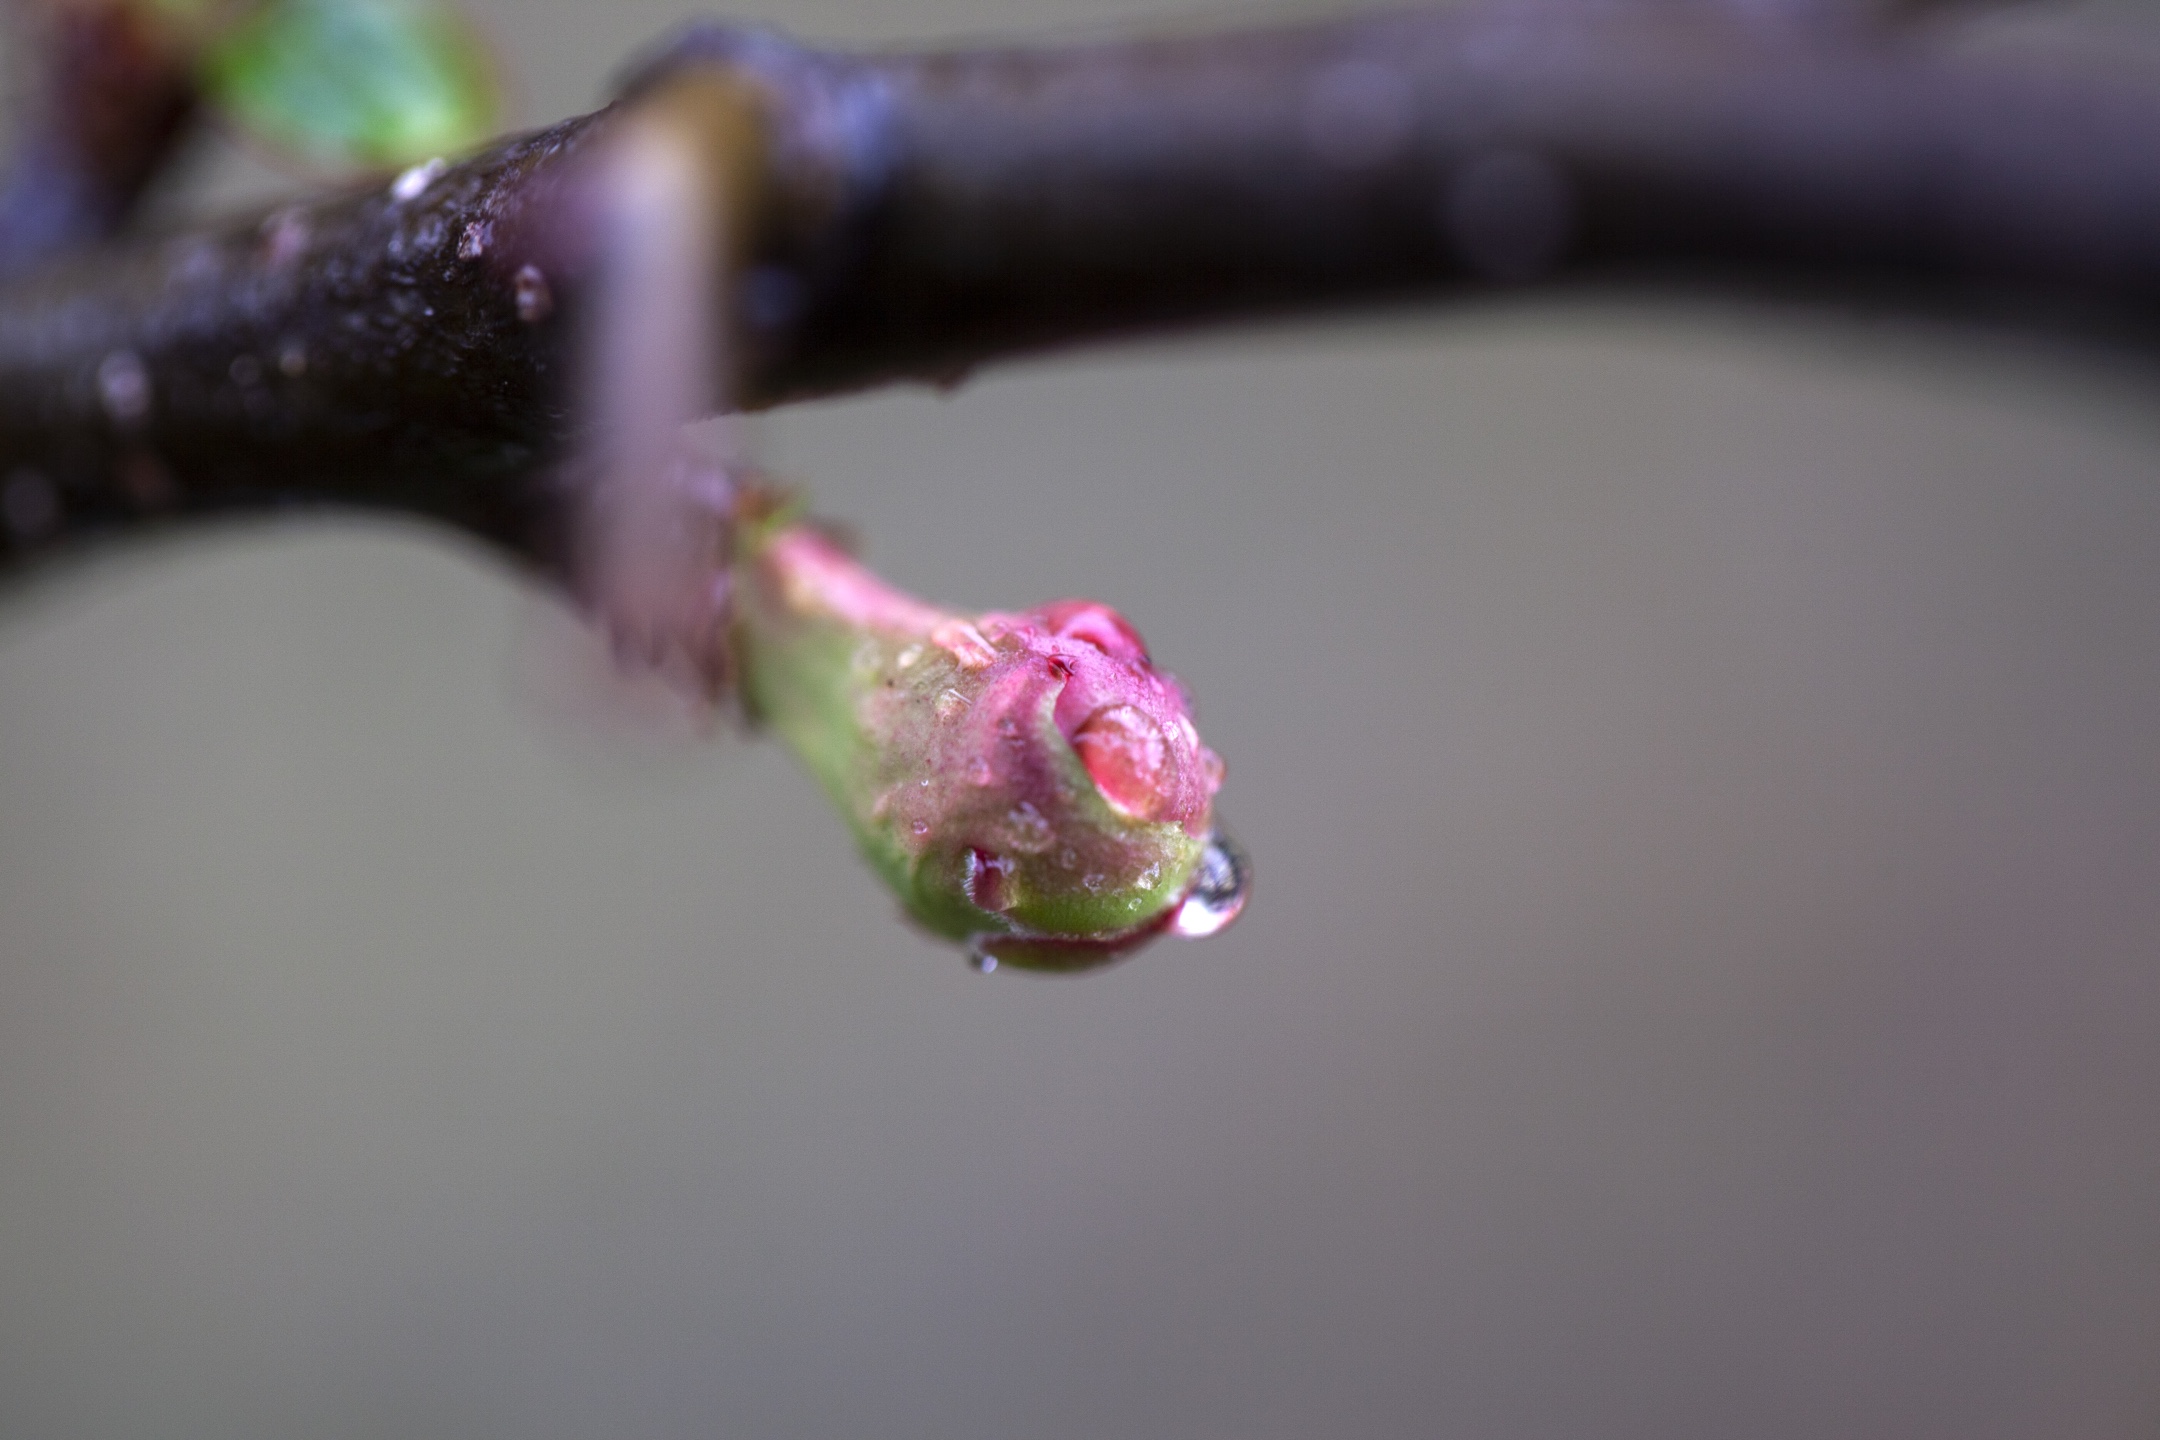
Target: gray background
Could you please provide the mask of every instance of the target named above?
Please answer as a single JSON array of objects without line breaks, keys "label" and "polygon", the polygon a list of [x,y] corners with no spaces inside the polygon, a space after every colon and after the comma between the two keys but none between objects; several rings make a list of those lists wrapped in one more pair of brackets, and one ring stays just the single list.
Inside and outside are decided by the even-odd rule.
[{"label": "gray background", "polygon": [[[949,398],[916,391],[808,407],[760,421],[757,439],[904,584],[974,606],[1092,593],[1125,608],[1195,691],[1261,884],[1239,928],[1084,980],[983,977],[902,927],[803,776],[771,742],[676,737],[606,686],[592,649],[549,603],[446,538],[375,521],[255,526],[109,558],[42,583],[0,608],[0,1433],[12,1437],[462,1437],[2153,1436],[2160,1431],[2160,439],[2150,378],[2076,356],[1856,320],[1601,303],[1287,328],[1010,367]],[[529,120],[578,109],[674,5],[487,4]],[[803,34],[856,40],[1109,23],[1154,5],[820,0],[765,12]],[[262,184],[242,163],[205,155],[212,196]]]}]

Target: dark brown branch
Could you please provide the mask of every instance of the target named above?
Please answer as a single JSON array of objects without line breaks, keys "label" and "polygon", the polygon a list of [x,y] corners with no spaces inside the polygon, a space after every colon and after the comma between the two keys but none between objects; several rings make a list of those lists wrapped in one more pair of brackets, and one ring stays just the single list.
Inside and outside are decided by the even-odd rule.
[{"label": "dark brown branch", "polygon": [[[770,97],[765,187],[734,296],[741,342],[734,393],[756,406],[914,377],[949,378],[998,357],[1112,335],[1296,309],[1580,285],[1735,285],[2063,325],[2150,347],[2160,313],[2160,92],[2149,80],[1960,60],[1917,37],[1750,28],[1726,8],[1640,3],[1401,14],[1263,31],[1059,49],[883,56],[822,55],[772,37],[719,28],[691,32],[629,89],[631,106],[665,74],[718,65]],[[0,511],[20,552],[46,537],[177,513],[316,501],[382,506],[442,518],[541,565],[558,565],[580,502],[561,461],[576,447],[572,347],[595,263],[572,175],[607,114],[518,140],[444,173],[414,172],[386,191],[291,210],[243,227],[85,259],[0,293]]]}]

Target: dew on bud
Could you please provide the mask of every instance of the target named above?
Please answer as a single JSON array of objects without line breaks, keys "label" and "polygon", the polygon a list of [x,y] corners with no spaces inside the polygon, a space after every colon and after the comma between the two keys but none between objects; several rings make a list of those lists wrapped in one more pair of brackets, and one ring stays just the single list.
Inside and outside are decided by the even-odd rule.
[{"label": "dew on bud", "polygon": [[1072,736],[1070,742],[1105,799],[1124,814],[1142,820],[1158,820],[1172,798],[1165,783],[1167,768],[1173,763],[1160,728],[1131,704],[1102,707],[1087,719]]},{"label": "dew on bud", "polygon": [[1245,863],[1214,828],[1212,807],[1223,769],[1191,724],[1185,690],[1155,667],[1138,633],[1115,611],[1094,601],[1066,600],[1024,611],[957,615],[891,589],[821,531],[773,511],[738,526],[731,652],[746,709],[785,738],[841,809],[866,857],[915,921],[995,966],[1068,972],[1099,968],[1163,934],[1206,935],[1227,926],[1243,903]]},{"label": "dew on bud", "polygon": [[1022,800],[1008,811],[1002,827],[1005,837],[1012,848],[1026,854],[1034,854],[1048,849],[1053,842],[1054,834],[1052,826],[1032,802]]},{"label": "dew on bud", "polygon": [[1195,870],[1192,887],[1175,908],[1169,926],[1170,933],[1183,938],[1204,938],[1220,932],[1239,917],[1250,891],[1250,865],[1242,850],[1219,828],[1210,835]]}]

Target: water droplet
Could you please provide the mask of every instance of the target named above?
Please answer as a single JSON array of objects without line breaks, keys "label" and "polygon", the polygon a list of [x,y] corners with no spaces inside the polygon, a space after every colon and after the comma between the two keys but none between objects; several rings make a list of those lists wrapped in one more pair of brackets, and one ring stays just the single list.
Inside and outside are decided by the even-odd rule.
[{"label": "water droplet", "polygon": [[553,312],[552,291],[544,273],[536,265],[524,264],[513,277],[513,290],[516,313],[520,321],[529,324],[537,323]]},{"label": "water droplet", "polygon": [[928,835],[930,827],[927,822],[918,820],[912,823],[911,830],[915,836],[920,837]]},{"label": "water droplet", "polygon": [[1177,801],[1174,784],[1177,773],[1172,749],[1157,726],[1137,707],[1125,704],[1103,707],[1087,718],[1069,741],[1101,793],[1114,809],[1130,817],[1150,821],[1165,818]]},{"label": "water droplet", "polygon": [[904,670],[913,667],[923,656],[923,647],[919,644],[910,644],[900,652],[896,658],[897,667]]},{"label": "water droplet", "polygon": [[995,776],[993,768],[987,757],[978,756],[972,763],[968,777],[973,785],[985,787],[993,783]]},{"label": "water droplet", "polygon": [[995,956],[980,948],[971,948],[968,955],[968,963],[973,970],[980,974],[993,974],[998,969],[999,961]]},{"label": "water droplet", "polygon": [[389,189],[392,199],[400,203],[410,202],[422,195],[447,168],[446,162],[438,157],[413,166],[400,174]]},{"label": "water droplet", "polygon": [[1239,847],[1219,828],[1210,836],[1195,872],[1192,887],[1177,908],[1169,926],[1170,933],[1187,938],[1202,938],[1217,933],[1235,921],[1244,906],[1250,891],[1250,862]]},{"label": "water droplet", "polygon": [[486,221],[472,221],[467,224],[462,232],[458,253],[460,260],[474,260],[483,256],[492,237],[492,226]]},{"label": "water droplet", "polygon": [[131,425],[147,417],[151,402],[151,385],[148,373],[140,357],[130,350],[117,350],[106,355],[99,364],[96,377],[101,403],[108,416],[117,424]]},{"label": "water droplet", "polygon": [[1007,812],[1001,827],[1006,840],[1012,848],[1024,854],[1036,854],[1048,849],[1054,838],[1051,824],[1035,805],[1027,801],[1021,801]]}]

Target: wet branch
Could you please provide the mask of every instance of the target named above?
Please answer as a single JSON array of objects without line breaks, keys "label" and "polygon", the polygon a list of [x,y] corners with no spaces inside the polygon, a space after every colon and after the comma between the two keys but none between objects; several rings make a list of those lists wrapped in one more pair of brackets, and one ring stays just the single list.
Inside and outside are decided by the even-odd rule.
[{"label": "wet branch", "polygon": [[542,569],[562,570],[588,508],[577,380],[605,264],[584,172],[599,140],[685,76],[714,75],[755,90],[763,115],[737,238],[706,322],[729,339],[732,395],[752,407],[914,378],[949,380],[1005,356],[1126,334],[1317,308],[1577,287],[1718,287],[1901,306],[2089,333],[2150,352],[2160,324],[2160,94],[2151,78],[1963,59],[1924,33],[1756,24],[1711,3],[1632,1],[1366,16],[1270,30],[1027,50],[849,56],[719,26],[691,31],[642,73],[617,106],[388,185],[226,228],[81,256],[0,290],[0,568],[70,538],[225,510],[319,503],[381,507],[442,519]]}]

